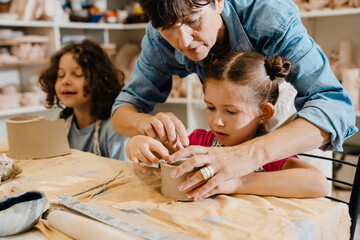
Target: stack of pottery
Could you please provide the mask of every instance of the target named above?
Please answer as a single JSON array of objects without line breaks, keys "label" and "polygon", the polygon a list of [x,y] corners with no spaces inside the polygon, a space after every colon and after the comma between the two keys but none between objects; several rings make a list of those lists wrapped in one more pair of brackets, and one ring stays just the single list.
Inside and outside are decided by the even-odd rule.
[{"label": "stack of pottery", "polygon": [[21,95],[17,90],[17,86],[13,84],[9,84],[0,88],[0,110],[14,109],[20,107],[20,103]]}]

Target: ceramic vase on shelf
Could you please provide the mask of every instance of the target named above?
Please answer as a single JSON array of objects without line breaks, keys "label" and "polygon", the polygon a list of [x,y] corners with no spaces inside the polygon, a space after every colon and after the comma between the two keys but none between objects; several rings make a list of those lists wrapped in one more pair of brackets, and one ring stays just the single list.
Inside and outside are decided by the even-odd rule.
[{"label": "ceramic vase on shelf", "polygon": [[343,69],[342,74],[342,84],[344,87],[349,93],[353,101],[354,107],[356,111],[360,111],[360,68],[349,68],[347,69]]}]

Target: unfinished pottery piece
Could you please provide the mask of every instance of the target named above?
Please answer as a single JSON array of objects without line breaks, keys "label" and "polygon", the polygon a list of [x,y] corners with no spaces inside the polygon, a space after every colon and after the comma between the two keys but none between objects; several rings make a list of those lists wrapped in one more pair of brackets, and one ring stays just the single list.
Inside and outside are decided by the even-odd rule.
[{"label": "unfinished pottery piece", "polygon": [[67,133],[64,119],[48,120],[43,117],[35,116],[20,116],[11,118],[5,120],[7,129],[9,150],[9,157],[16,159],[23,159],[46,158],[69,154],[70,154],[70,149],[67,137]]},{"label": "unfinished pottery piece", "polygon": [[47,200],[45,194],[41,192],[37,191],[30,191],[19,195],[15,197],[9,197],[4,200],[0,201],[0,219],[2,219],[0,222],[0,237],[12,235],[24,232],[28,230],[34,226],[38,221],[41,216],[46,209],[47,204]]},{"label": "unfinished pottery piece", "polygon": [[184,159],[171,164],[165,163],[167,162],[160,161],[161,173],[161,180],[162,184],[161,191],[162,195],[166,197],[167,198],[179,201],[193,201],[193,199],[191,199],[187,198],[186,193],[178,190],[178,186],[184,181],[187,179],[185,178],[191,173],[184,174],[181,176],[177,178],[173,178],[169,175],[175,168],[185,162],[188,159]]},{"label": "unfinished pottery piece", "polygon": [[0,157],[0,185],[2,180],[3,181],[4,181],[15,177],[22,172],[22,170],[20,166],[15,163],[13,159],[7,157],[5,153],[2,153]]}]

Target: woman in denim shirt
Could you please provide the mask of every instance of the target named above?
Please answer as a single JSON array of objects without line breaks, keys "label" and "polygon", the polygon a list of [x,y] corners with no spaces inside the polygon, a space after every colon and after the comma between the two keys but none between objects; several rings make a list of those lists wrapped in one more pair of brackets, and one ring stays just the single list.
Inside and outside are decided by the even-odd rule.
[{"label": "woman in denim shirt", "polygon": [[[350,97],[331,71],[328,60],[321,49],[308,34],[301,21],[299,10],[291,0],[139,0],[140,4],[151,21],[142,42],[142,51],[131,77],[130,83],[122,89],[114,104],[112,122],[116,130],[129,137],[140,134],[158,138],[178,150],[189,144],[185,128],[173,113],[160,113],[154,116],[147,114],[152,112],[155,104],[165,102],[172,87],[172,75],[186,76],[196,72],[203,81],[206,63],[222,56],[229,51],[256,51],[268,56],[279,55],[289,59],[293,65],[292,74],[286,79],[296,90],[295,106],[297,111],[290,123],[263,136],[233,147],[217,148],[193,146],[180,150],[165,160],[175,161],[181,158],[192,156],[187,162],[173,171],[174,178],[196,167],[211,166],[215,173],[197,192],[199,197],[222,191],[217,187],[226,180],[245,175],[265,164],[291,155],[317,148],[324,150],[342,150],[343,141],[356,132],[354,108]],[[193,177],[187,180],[187,185],[192,186],[203,180]],[[249,164],[248,158],[255,160]],[[227,161],[215,161],[221,159]]]}]

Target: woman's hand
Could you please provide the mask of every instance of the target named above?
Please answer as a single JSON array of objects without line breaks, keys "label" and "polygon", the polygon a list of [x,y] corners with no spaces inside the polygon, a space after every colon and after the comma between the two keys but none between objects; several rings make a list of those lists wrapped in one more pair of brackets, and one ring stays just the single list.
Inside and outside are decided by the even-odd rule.
[{"label": "woman's hand", "polygon": [[146,136],[153,138],[158,138],[165,144],[166,144],[175,150],[179,150],[185,148],[182,146],[188,146],[189,142],[185,127],[179,119],[172,113],[165,113],[161,112],[153,116],[149,115],[143,118],[139,121],[139,125],[140,133]]},{"label": "woman's hand", "polygon": [[129,140],[126,146],[126,153],[127,157],[131,160],[135,169],[142,173],[146,172],[145,168],[140,166],[139,162],[142,162],[150,166],[154,164],[159,164],[159,158],[157,157],[161,157],[167,161],[169,157],[169,152],[165,146],[160,142],[150,137],[138,135]]},{"label": "woman's hand", "polygon": [[240,149],[243,145],[232,147],[213,147],[191,146],[177,152],[170,156],[169,161],[172,162],[176,161],[182,158],[190,157],[187,161],[176,168],[170,175],[175,178],[185,173],[204,166],[209,166],[214,170],[215,175],[209,179],[206,183],[199,187],[194,187],[199,186],[204,179],[200,171],[194,174],[181,184],[178,187],[180,191],[189,192],[189,196],[194,198],[196,200],[219,193],[233,193],[238,183],[238,179],[242,176],[249,174],[259,167],[261,163],[258,164],[254,159],[249,159],[251,155],[244,154],[244,149]]},{"label": "woman's hand", "polygon": [[[188,180],[190,177],[194,177],[198,182],[197,184],[191,186],[190,188],[186,189],[186,193],[188,198],[194,198],[195,202],[203,198],[205,198],[218,194],[230,194],[239,193],[238,190],[241,185],[242,180],[241,182],[242,177],[235,178],[228,180],[222,182],[211,190],[206,194],[202,196],[198,196],[197,191],[199,187],[200,189],[202,184],[206,183],[206,182],[200,171],[200,170],[188,175]],[[184,184],[187,184],[185,180]]]}]

